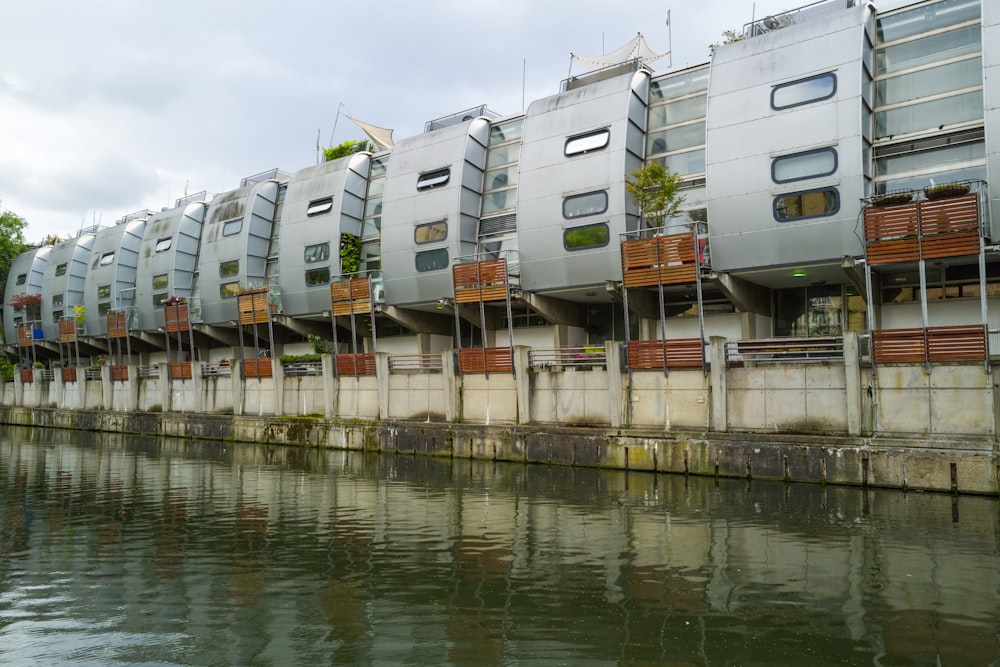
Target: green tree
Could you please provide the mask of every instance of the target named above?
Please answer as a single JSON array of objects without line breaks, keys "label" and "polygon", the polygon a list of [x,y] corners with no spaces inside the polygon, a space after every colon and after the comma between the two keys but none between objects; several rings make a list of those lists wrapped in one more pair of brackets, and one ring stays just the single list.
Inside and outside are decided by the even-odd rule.
[{"label": "green tree", "polygon": [[731,29],[723,31],[722,35],[724,39],[721,43],[714,43],[709,45],[710,54],[714,54],[717,49],[721,46],[730,44],[741,41],[745,39],[745,34]]},{"label": "green tree", "polygon": [[684,195],[679,195],[677,191],[683,179],[680,175],[672,172],[660,162],[652,162],[628,174],[625,186],[635,205],[639,208],[642,218],[655,228],[662,227],[667,219],[676,216],[685,199]]},{"label": "green tree", "polygon": [[13,261],[16,256],[32,247],[25,243],[24,232],[28,222],[10,210],[0,211],[0,281],[6,280]]},{"label": "green tree", "polygon": [[361,140],[347,140],[336,146],[325,147],[323,150],[324,157],[327,162],[360,152],[375,152],[375,147],[368,139]]}]

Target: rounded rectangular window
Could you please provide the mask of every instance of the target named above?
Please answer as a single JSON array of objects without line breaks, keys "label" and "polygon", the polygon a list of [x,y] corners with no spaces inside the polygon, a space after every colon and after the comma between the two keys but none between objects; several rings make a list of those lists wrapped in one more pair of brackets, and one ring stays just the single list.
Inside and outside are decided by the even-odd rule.
[{"label": "rounded rectangular window", "polygon": [[308,217],[311,217],[323,214],[331,211],[333,207],[333,197],[332,196],[309,202],[306,213]]},{"label": "rounded rectangular window", "polygon": [[168,278],[168,274],[160,274],[152,276],[152,288],[158,290],[167,288],[169,283]]},{"label": "rounded rectangular window", "polygon": [[449,256],[446,247],[439,249],[429,250],[416,253],[415,258],[415,267],[418,272],[425,272],[443,269],[448,267],[449,263]]},{"label": "rounded rectangular window", "polygon": [[422,191],[432,189],[447,184],[450,178],[450,168],[440,169],[423,173],[418,176],[416,187],[418,191]]},{"label": "rounded rectangular window", "polygon": [[154,252],[158,253],[163,252],[171,248],[172,242],[172,237],[166,237],[168,238],[159,239],[156,243],[154,247]]},{"label": "rounded rectangular window", "polygon": [[55,273],[56,276],[61,276],[66,274],[67,270],[67,263],[63,263],[56,266]]},{"label": "rounded rectangular window", "polygon": [[313,269],[305,271],[305,282],[306,286],[310,286],[328,285],[330,282],[330,271],[329,267],[325,267],[321,268]]},{"label": "rounded rectangular window", "polygon": [[102,302],[98,304],[98,315],[101,316],[107,315],[111,311],[111,306],[110,302]]},{"label": "rounded rectangular window", "polygon": [[21,285],[25,284],[27,275],[26,273],[22,273],[17,276],[16,281],[16,285]]},{"label": "rounded rectangular window", "polygon": [[222,278],[235,276],[239,274],[239,260],[231,260],[229,261],[221,262],[219,266],[219,277]]},{"label": "rounded rectangular window", "polygon": [[97,291],[97,295],[98,299],[111,299],[111,285],[104,285],[98,287]]},{"label": "rounded rectangular window", "polygon": [[115,253],[113,252],[102,254],[99,260],[99,266],[105,266],[109,265],[113,263],[115,258]]},{"label": "rounded rectangular window", "polygon": [[564,155],[568,157],[587,153],[604,149],[609,145],[610,135],[610,128],[602,128],[602,129],[571,137],[566,140],[564,151]]},{"label": "rounded rectangular window", "polygon": [[62,307],[64,302],[64,294],[59,294],[52,297],[52,307]]},{"label": "rounded rectangular window", "polygon": [[772,180],[776,183],[784,183],[827,176],[835,173],[838,167],[838,157],[835,148],[822,148],[779,157],[772,159]]},{"label": "rounded rectangular window", "polygon": [[606,190],[598,191],[565,197],[563,203],[563,218],[570,219],[601,214],[607,211],[608,207],[608,195]]},{"label": "rounded rectangular window", "polygon": [[417,244],[423,244],[445,240],[447,236],[447,224],[444,220],[436,222],[421,224],[414,227],[414,242]]},{"label": "rounded rectangular window", "polygon": [[610,237],[609,229],[607,223],[599,223],[564,230],[563,239],[565,249],[572,251],[584,249],[602,247],[608,245]]},{"label": "rounded rectangular window", "polygon": [[773,211],[775,220],[779,222],[785,222],[834,215],[839,211],[839,192],[834,188],[821,188],[812,190],[775,196],[773,203]]},{"label": "rounded rectangular window", "polygon": [[241,217],[223,222],[222,236],[230,236],[238,234],[241,232],[243,219]]},{"label": "rounded rectangular window", "polygon": [[772,89],[771,98],[771,105],[774,110],[780,110],[832,98],[836,92],[836,77],[834,73],[830,72],[778,85]]},{"label": "rounded rectangular window", "polygon": [[220,297],[224,299],[235,298],[241,290],[240,289],[239,281],[233,281],[231,282],[220,284],[219,289]]},{"label": "rounded rectangular window", "polygon": [[307,263],[319,262],[328,260],[330,255],[330,244],[326,242],[318,244],[306,246],[304,250],[304,261]]}]

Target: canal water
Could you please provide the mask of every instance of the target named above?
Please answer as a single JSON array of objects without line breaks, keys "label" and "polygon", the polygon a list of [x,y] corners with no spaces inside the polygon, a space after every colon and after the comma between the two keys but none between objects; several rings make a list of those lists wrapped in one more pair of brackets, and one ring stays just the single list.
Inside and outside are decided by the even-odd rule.
[{"label": "canal water", "polygon": [[986,498],[644,474],[41,430],[0,430],[0,665],[391,665],[924,665],[987,664],[1000,661],[1000,559],[997,500]]}]

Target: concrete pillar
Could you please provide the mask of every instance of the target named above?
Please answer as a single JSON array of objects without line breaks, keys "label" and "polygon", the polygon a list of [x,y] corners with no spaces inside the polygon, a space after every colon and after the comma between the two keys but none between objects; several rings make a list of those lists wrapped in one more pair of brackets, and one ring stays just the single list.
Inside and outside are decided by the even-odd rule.
[{"label": "concrete pillar", "polygon": [[[100,366],[102,391],[101,396],[101,410],[109,411],[114,409],[114,403],[113,384],[111,380],[111,369],[108,364]],[[79,370],[85,369],[78,369],[78,379],[79,377]]]},{"label": "concrete pillar", "polygon": [[14,406],[21,407],[24,403],[24,384],[21,378],[21,369],[16,367],[14,374]]},{"label": "concrete pillar", "polygon": [[133,411],[138,411],[139,407],[139,366],[131,364],[127,366],[127,379],[124,383],[127,394],[126,405],[126,410]]},{"label": "concrete pillar", "polygon": [[375,355],[377,391],[378,395],[379,415],[379,419],[388,419],[389,415],[390,399],[390,384],[389,353],[377,352]]},{"label": "concrete pillar", "polygon": [[198,413],[205,412],[206,404],[203,400],[204,392],[204,379],[202,375],[203,361],[191,361],[192,373],[191,387],[193,392],[192,398],[193,402],[192,411]]},{"label": "concrete pillar", "polygon": [[607,370],[608,394],[610,417],[610,428],[621,428],[625,422],[626,406],[624,396],[624,391],[622,367],[622,344],[618,341],[605,341],[605,347]]},{"label": "concrete pillar", "polygon": [[461,420],[461,412],[459,408],[459,385],[458,378],[456,374],[454,350],[441,351],[442,359],[442,375],[443,391],[445,398],[445,404],[444,409],[447,422],[455,422]]},{"label": "concrete pillar", "polygon": [[240,416],[245,414],[244,396],[245,394],[245,381],[243,377],[242,364],[242,360],[233,359],[231,362],[231,377],[234,415]]},{"label": "concrete pillar", "polygon": [[321,354],[321,362],[324,397],[324,416],[329,419],[336,416],[336,380],[334,376],[333,363],[333,355],[328,354]]},{"label": "concrete pillar", "polygon": [[67,402],[66,391],[66,384],[63,380],[62,373],[62,368],[53,369],[53,378],[54,395],[50,394],[50,400],[54,401],[58,406],[73,409],[78,409],[83,406],[78,405],[78,400],[71,403]]},{"label": "concrete pillar", "polygon": [[843,335],[843,350],[845,369],[845,380],[848,435],[857,436],[862,435],[863,411],[863,393],[861,379],[859,340],[857,331],[845,331]]},{"label": "concrete pillar", "polygon": [[531,347],[520,345],[514,347],[512,360],[515,378],[517,409],[517,424],[527,424],[531,422],[530,405],[531,398],[530,391],[530,365],[529,354]]},{"label": "concrete pillar", "polygon": [[718,432],[726,432],[728,427],[727,401],[726,364],[726,348],[727,338],[713,335],[710,339],[710,378],[711,412],[710,422],[711,430]]},{"label": "concrete pillar", "polygon": [[161,362],[157,364],[159,373],[159,388],[161,411],[166,413],[172,409],[172,382],[170,378],[169,367],[169,363],[165,362]]},{"label": "concrete pillar", "polygon": [[284,370],[279,357],[271,358],[274,401],[274,414],[279,416],[284,414]]}]

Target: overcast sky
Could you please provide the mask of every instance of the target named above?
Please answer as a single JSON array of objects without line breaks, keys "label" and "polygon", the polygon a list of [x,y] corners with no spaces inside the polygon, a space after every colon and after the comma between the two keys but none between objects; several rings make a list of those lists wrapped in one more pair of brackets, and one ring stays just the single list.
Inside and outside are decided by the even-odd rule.
[{"label": "overcast sky", "polygon": [[[346,3],[335,0],[294,0],[284,3],[171,0],[157,2],[36,0],[6,4],[0,59],[0,206],[28,219],[27,240],[37,243],[47,234],[72,235],[83,225],[110,225],[130,211],[168,207],[186,191],[219,193],[237,187],[241,178],[276,167],[290,172],[315,163],[317,130],[323,145],[364,137],[343,115],[333,129],[340,103],[360,119],[395,130],[396,140],[422,132],[424,122],[482,104],[504,115],[522,110],[522,77],[526,102],[555,93],[569,71],[569,54],[594,55],[614,49],[641,32],[655,51],[673,50],[673,68],[707,61],[709,44],[720,40],[721,31],[806,3],[771,0],[676,0],[673,6],[646,1],[542,0],[390,0]],[[657,72],[669,69],[665,58],[652,65]],[[672,46],[665,21],[671,9]]]}]

